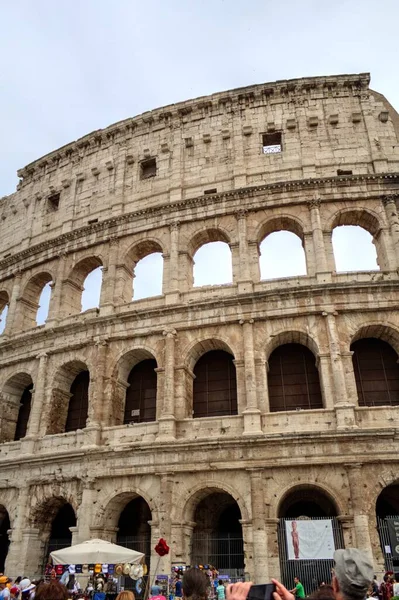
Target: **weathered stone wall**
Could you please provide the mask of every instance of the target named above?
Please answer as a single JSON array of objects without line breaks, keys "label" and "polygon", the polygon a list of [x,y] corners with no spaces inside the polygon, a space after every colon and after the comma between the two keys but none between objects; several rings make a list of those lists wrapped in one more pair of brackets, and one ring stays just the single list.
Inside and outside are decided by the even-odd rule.
[{"label": "weathered stone wall", "polygon": [[[51,517],[61,502],[70,502],[77,515],[74,542],[100,535],[114,540],[120,511],[134,496],[143,496],[151,510],[152,548],[160,534],[171,542],[172,554],[161,562],[158,572],[167,571],[171,561],[189,561],[195,507],[206,491],[224,490],[236,500],[241,511],[247,572],[258,581],[279,573],[277,526],[280,504],[288,491],[308,485],[323,491],[334,503],[344,529],[345,544],[361,546],[373,555],[377,570],[382,570],[382,557],[375,525],[375,502],[382,488],[397,480],[398,407],[359,408],[350,349],[352,341],[368,336],[382,338],[399,353],[399,223],[395,201],[399,192],[399,147],[393,114],[383,98],[369,90],[367,74],[299,80],[254,86],[159,109],[93,133],[23,168],[17,192],[0,202],[0,306],[10,303],[6,329],[0,340],[0,390],[1,396],[0,503],[10,512],[11,543],[6,567],[10,574],[39,572]],[[315,354],[322,387],[323,409],[275,413],[269,411],[266,364],[273,349],[289,341],[304,344]],[[192,419],[193,367],[203,352],[222,348],[234,355],[237,374],[238,416]],[[270,233],[283,229],[300,236],[306,254],[307,276],[260,281],[258,244]],[[333,228],[341,224],[363,226],[374,237],[380,272],[336,273],[331,240]],[[157,363],[157,421],[121,426],[128,372],[140,360],[154,357]],[[195,289],[192,284],[193,255],[203,243],[218,240],[227,242],[232,250],[233,284]],[[131,300],[134,265],[153,250],[164,253],[163,295],[143,300]],[[82,368],[90,371],[89,413],[86,429],[62,434],[72,380]],[[19,382],[33,381],[34,391],[27,436],[18,442],[9,441],[10,406],[22,387]],[[98,265],[104,266],[100,308],[80,313],[80,297],[85,276]],[[49,318],[44,326],[34,326],[39,292],[47,281],[53,281]],[[263,155],[261,133],[282,130],[283,152]],[[141,160],[156,157],[156,176],[140,180]],[[60,193],[58,209],[50,199]]]}]

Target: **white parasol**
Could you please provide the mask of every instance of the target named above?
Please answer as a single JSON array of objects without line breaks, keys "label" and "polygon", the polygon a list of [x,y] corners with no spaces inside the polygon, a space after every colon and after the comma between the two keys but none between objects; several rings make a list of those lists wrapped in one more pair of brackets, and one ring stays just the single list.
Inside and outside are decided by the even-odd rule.
[{"label": "white parasol", "polygon": [[135,564],[140,563],[145,554],[112,543],[101,539],[91,539],[82,543],[59,550],[51,552],[51,557],[54,565],[61,564],[102,564],[106,563],[111,564],[126,563]]}]

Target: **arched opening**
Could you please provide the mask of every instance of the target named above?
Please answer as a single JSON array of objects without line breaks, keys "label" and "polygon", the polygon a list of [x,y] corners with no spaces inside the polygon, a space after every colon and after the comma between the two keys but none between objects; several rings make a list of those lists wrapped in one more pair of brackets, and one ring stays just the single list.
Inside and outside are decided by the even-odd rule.
[{"label": "arched opening", "polygon": [[320,581],[331,582],[331,570],[334,564],[333,555],[336,549],[344,547],[342,529],[339,521],[336,503],[324,490],[310,485],[303,485],[295,488],[285,495],[280,504],[278,511],[279,520],[278,533],[280,563],[283,583],[290,588],[294,588],[294,577],[299,577],[307,595],[318,588]]},{"label": "arched opening", "polygon": [[10,378],[6,383],[2,392],[2,409],[1,432],[1,442],[17,441],[26,436],[31,407],[31,399],[33,387],[32,377],[26,373],[18,373]]},{"label": "arched opening", "polygon": [[68,410],[65,428],[65,432],[70,432],[85,428],[88,412],[88,399],[90,378],[89,371],[86,370],[79,373],[75,378],[71,386],[70,391],[71,396],[69,401]]},{"label": "arched opening", "polygon": [[213,417],[225,415],[237,415],[237,394],[236,371],[234,363],[234,356],[223,350],[212,350],[202,355],[194,366],[193,401],[193,418],[206,417]]},{"label": "arched opening", "polygon": [[232,260],[231,251],[228,243],[221,241],[217,241],[204,244],[196,251],[193,258],[194,262],[193,273],[194,287],[199,287],[209,285],[218,285],[229,284],[233,282],[232,265]]},{"label": "arched opening", "polygon": [[157,364],[154,359],[147,359],[141,361],[132,368],[128,377],[128,382],[129,386],[126,391],[126,395],[124,419],[125,424],[155,421],[156,417],[157,376],[156,370]]},{"label": "arched opening", "polygon": [[57,511],[51,523],[51,526],[46,555],[48,556],[52,551],[68,547],[72,544],[72,535],[70,528],[76,526],[76,518],[75,513],[72,507],[69,503],[65,503]]},{"label": "arched opening", "polygon": [[395,482],[383,489],[377,498],[376,507],[377,528],[380,540],[381,548],[384,558],[386,571],[399,572],[399,483]]},{"label": "arched opening", "polygon": [[9,298],[7,292],[3,291],[0,291],[0,335],[3,333],[6,325],[7,313],[8,315]]},{"label": "arched opening", "polygon": [[133,293],[132,300],[136,300],[162,295],[163,267],[163,255],[159,252],[153,252],[138,261],[134,268]]},{"label": "arched opening", "polygon": [[342,225],[334,228],[332,235],[332,241],[336,270],[338,272],[365,271],[370,271],[379,270],[376,248],[373,241],[373,235],[359,225]]},{"label": "arched opening", "polygon": [[351,345],[352,357],[356,383],[358,396],[358,401],[360,406],[395,406],[399,405],[399,373],[398,356],[395,350],[386,342],[380,339],[374,338],[363,338],[356,341]]},{"label": "arched opening", "polygon": [[10,541],[9,542],[8,531],[11,529],[9,515],[6,509],[3,505],[0,505],[0,572],[5,572],[5,564],[8,552]]},{"label": "arched opening", "polygon": [[100,302],[101,290],[102,284],[103,266],[97,267],[88,274],[84,280],[83,285],[83,290],[81,298],[81,312],[94,308],[99,308]]},{"label": "arched opening", "polygon": [[271,353],[268,363],[268,376],[269,404],[271,412],[316,409],[323,409],[323,404],[319,376],[314,355],[306,346],[296,343],[288,343],[278,347]]},{"label": "arched opening", "polygon": [[76,360],[63,365],[57,372],[53,383],[51,407],[47,429],[47,434],[54,434],[74,431],[85,427],[88,413],[88,406],[90,375],[86,365],[83,362]]},{"label": "arched opening", "polygon": [[[145,563],[150,571],[151,541],[151,528],[150,523],[152,518],[150,508],[145,500],[141,497],[135,497],[126,504],[120,514],[117,526],[118,528],[116,543],[122,546],[142,552],[145,556]],[[125,589],[134,589],[136,583],[129,577],[124,577],[124,583]],[[135,590],[135,597],[139,598],[143,597],[147,578],[145,576],[142,594],[138,594]]]},{"label": "arched opening", "polygon": [[102,262],[100,258],[96,256],[91,256],[83,259],[74,265],[67,278],[63,281],[62,296],[62,313],[64,316],[75,315],[91,308],[97,308],[99,305],[102,281]]},{"label": "arched opening", "polygon": [[208,490],[207,494],[200,499],[194,513],[195,526],[193,532],[191,552],[191,565],[206,564],[212,564],[219,570],[220,574],[225,574],[234,579],[243,577],[245,568],[241,519],[241,512],[237,503],[230,494],[220,491]]},{"label": "arched opening", "polygon": [[302,276],[307,274],[306,263],[306,259],[302,240],[298,235],[290,231],[281,230],[272,232],[264,238],[260,245],[260,271],[262,280],[298,276]]}]

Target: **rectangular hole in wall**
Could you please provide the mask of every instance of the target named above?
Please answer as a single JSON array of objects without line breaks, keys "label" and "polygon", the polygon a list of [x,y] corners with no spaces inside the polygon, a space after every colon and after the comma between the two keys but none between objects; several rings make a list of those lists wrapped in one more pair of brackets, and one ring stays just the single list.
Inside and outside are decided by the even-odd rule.
[{"label": "rectangular hole in wall", "polygon": [[47,202],[47,212],[50,212],[57,211],[59,207],[60,197],[60,193],[55,193],[48,197]]},{"label": "rectangular hole in wall", "polygon": [[262,134],[262,146],[264,154],[281,153],[282,151],[282,132],[274,132],[270,133],[266,133]]},{"label": "rectangular hole in wall", "polygon": [[352,170],[337,169],[337,175],[340,176],[352,175],[353,174]]},{"label": "rectangular hole in wall", "polygon": [[156,159],[154,158],[150,158],[152,159],[145,160],[140,163],[140,177],[141,179],[145,179],[150,178],[156,176]]},{"label": "rectangular hole in wall", "polygon": [[211,188],[213,189],[204,190],[204,195],[211,194],[216,194],[217,192],[217,188]]}]

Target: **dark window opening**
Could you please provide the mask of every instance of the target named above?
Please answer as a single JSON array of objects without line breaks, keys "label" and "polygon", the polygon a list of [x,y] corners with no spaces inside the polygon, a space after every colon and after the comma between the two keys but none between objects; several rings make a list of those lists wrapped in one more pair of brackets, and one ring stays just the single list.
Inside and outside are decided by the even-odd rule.
[{"label": "dark window opening", "polygon": [[193,417],[211,417],[225,415],[237,415],[237,397],[236,370],[233,362],[234,357],[226,352],[217,350],[208,352],[201,357],[196,364],[194,370],[195,378],[193,388]]},{"label": "dark window opening", "polygon": [[346,176],[351,175],[353,174],[352,170],[337,169],[337,175],[340,176]]},{"label": "dark window opening", "polygon": [[140,166],[141,170],[141,171],[140,175],[141,179],[145,179],[150,178],[156,176],[156,160],[157,159],[153,158],[141,162]]},{"label": "dark window opening", "polygon": [[211,188],[213,189],[204,190],[204,195],[212,194],[216,194],[217,192],[217,188]]},{"label": "dark window opening", "polygon": [[155,371],[157,364],[154,359],[146,359],[137,364],[131,371],[128,378],[128,382],[129,386],[126,392],[126,398],[124,420],[124,424],[156,421],[156,403],[157,381],[157,374]]},{"label": "dark window opening", "polygon": [[68,503],[62,505],[53,520],[50,533],[46,554],[47,557],[50,552],[64,548],[69,547],[72,541],[72,534],[69,527],[76,527],[76,516],[72,506]]},{"label": "dark window opening", "polygon": [[282,132],[274,132],[272,133],[266,133],[262,134],[262,145],[264,154],[281,153],[282,151]]},{"label": "dark window opening", "polygon": [[388,405],[395,406],[399,405],[399,373],[398,356],[394,349],[387,343],[377,338],[367,338],[356,341],[352,344],[351,349],[353,352],[353,364],[358,395],[359,406],[384,406]]},{"label": "dark window opening", "polygon": [[88,402],[89,384],[90,378],[89,371],[83,371],[78,374],[71,386],[70,390],[71,396],[69,403],[65,432],[70,432],[85,428],[88,414]]},{"label": "dark window opening", "polygon": [[94,224],[98,222],[98,218],[95,218],[88,221],[88,223],[89,225]]},{"label": "dark window opening", "polygon": [[27,387],[26,387],[22,394],[21,399],[16,428],[14,439],[14,441],[18,441],[26,436],[28,423],[31,407],[31,392],[33,388],[33,384],[31,384]]},{"label": "dark window opening", "polygon": [[60,197],[60,193],[56,193],[48,197],[47,204],[47,212],[50,212],[57,211],[59,207]]},{"label": "dark window opening", "polygon": [[299,344],[284,344],[273,351],[269,359],[269,366],[268,379],[270,408],[271,412],[300,410],[305,409],[319,409],[323,408],[321,391],[318,372],[315,362],[315,357],[309,349]]},{"label": "dark window opening", "polygon": [[9,516],[8,513],[2,505],[0,508],[0,568],[3,573],[5,569],[5,563],[7,556],[10,542],[9,540],[8,531],[11,529]]}]

